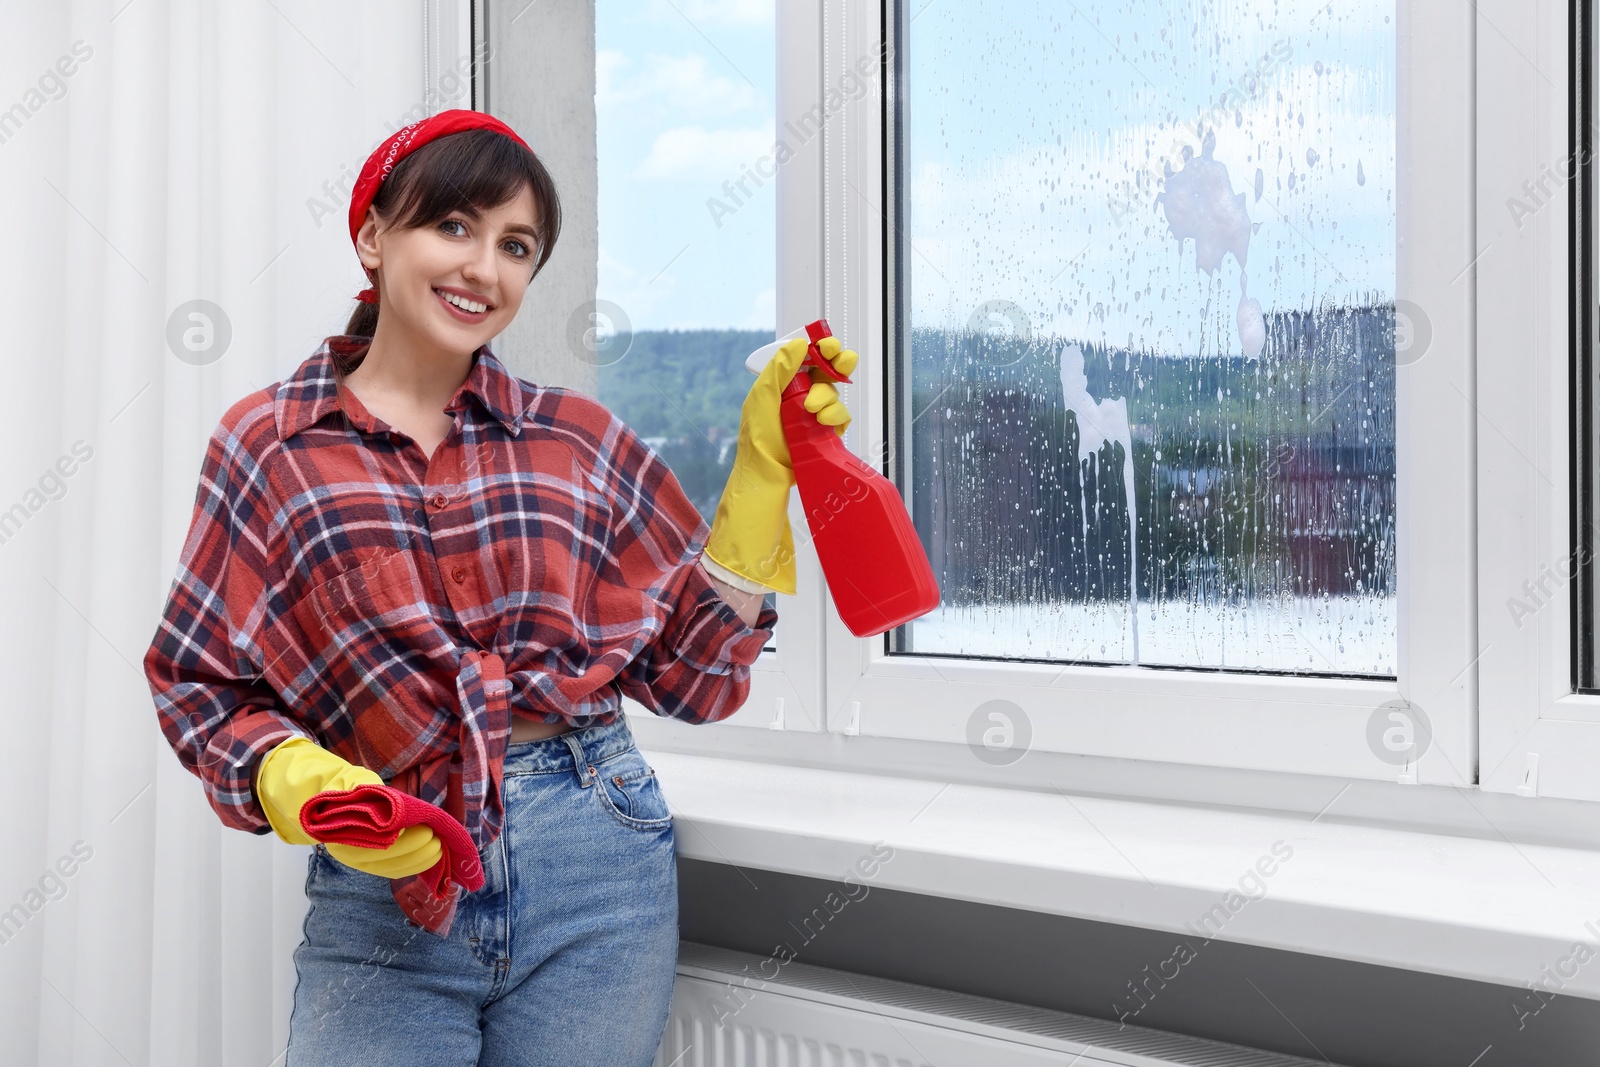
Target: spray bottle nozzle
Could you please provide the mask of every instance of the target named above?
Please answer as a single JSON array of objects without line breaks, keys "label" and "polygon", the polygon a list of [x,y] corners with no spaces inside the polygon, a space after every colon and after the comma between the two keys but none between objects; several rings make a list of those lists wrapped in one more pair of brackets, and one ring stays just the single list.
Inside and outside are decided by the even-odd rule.
[{"label": "spray bottle nozzle", "polygon": [[833,336],[826,319],[820,319],[789,332],[774,341],[758,348],[747,357],[745,364],[750,371],[758,375],[781,346],[790,341],[805,335],[809,342],[807,353],[800,367],[815,366],[821,368],[826,376],[835,381],[852,384],[852,380],[846,375],[837,373],[830,361],[822,356],[817,347],[817,342],[824,338]]}]

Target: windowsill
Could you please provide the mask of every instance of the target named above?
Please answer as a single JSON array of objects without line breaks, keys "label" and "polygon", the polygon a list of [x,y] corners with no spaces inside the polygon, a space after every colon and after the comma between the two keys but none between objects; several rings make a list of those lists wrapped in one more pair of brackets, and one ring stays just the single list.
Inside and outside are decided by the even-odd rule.
[{"label": "windowsill", "polygon": [[[881,840],[895,851],[865,884],[1188,935],[1197,946],[1196,929],[1222,940],[1515,986],[1547,980],[1549,990],[1600,1000],[1600,968],[1563,963],[1577,942],[1600,942],[1600,851],[1337,822],[1311,815],[1218,809],[858,773],[648,749],[674,814],[678,853],[692,858],[838,880]],[[1203,929],[1201,919],[1281,840],[1293,851],[1287,860],[1267,863],[1266,890]]]}]

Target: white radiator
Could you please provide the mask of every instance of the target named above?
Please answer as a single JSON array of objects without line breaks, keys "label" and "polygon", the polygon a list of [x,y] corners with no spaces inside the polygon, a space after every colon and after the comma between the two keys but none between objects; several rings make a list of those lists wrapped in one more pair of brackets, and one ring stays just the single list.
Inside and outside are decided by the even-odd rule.
[{"label": "white radiator", "polygon": [[794,962],[786,962],[771,981],[759,977],[775,969],[771,958],[683,941],[670,1015],[654,1067],[1079,1067],[1330,1067],[1325,1063],[1134,1027],[1065,1013]]}]

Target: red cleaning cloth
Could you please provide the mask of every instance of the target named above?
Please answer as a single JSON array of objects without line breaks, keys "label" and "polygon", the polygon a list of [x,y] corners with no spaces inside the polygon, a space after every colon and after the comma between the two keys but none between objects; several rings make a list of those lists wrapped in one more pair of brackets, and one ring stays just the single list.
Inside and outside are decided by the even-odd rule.
[{"label": "red cleaning cloth", "polygon": [[478,852],[467,830],[457,819],[439,807],[388,785],[367,783],[345,790],[325,790],[309,798],[300,810],[299,821],[303,830],[316,840],[373,848],[389,848],[405,827],[421,824],[429,826],[443,845],[443,855],[435,865],[420,875],[425,885],[441,900],[451,895],[449,883],[453,881],[472,893],[481,888],[485,880]]}]

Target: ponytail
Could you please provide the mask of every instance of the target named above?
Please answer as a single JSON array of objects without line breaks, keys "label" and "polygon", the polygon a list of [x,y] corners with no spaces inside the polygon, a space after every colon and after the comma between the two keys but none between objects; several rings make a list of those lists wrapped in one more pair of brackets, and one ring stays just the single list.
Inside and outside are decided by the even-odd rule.
[{"label": "ponytail", "polygon": [[379,304],[358,302],[356,308],[350,317],[349,321],[344,333],[351,336],[370,338],[374,337],[379,313]]}]

